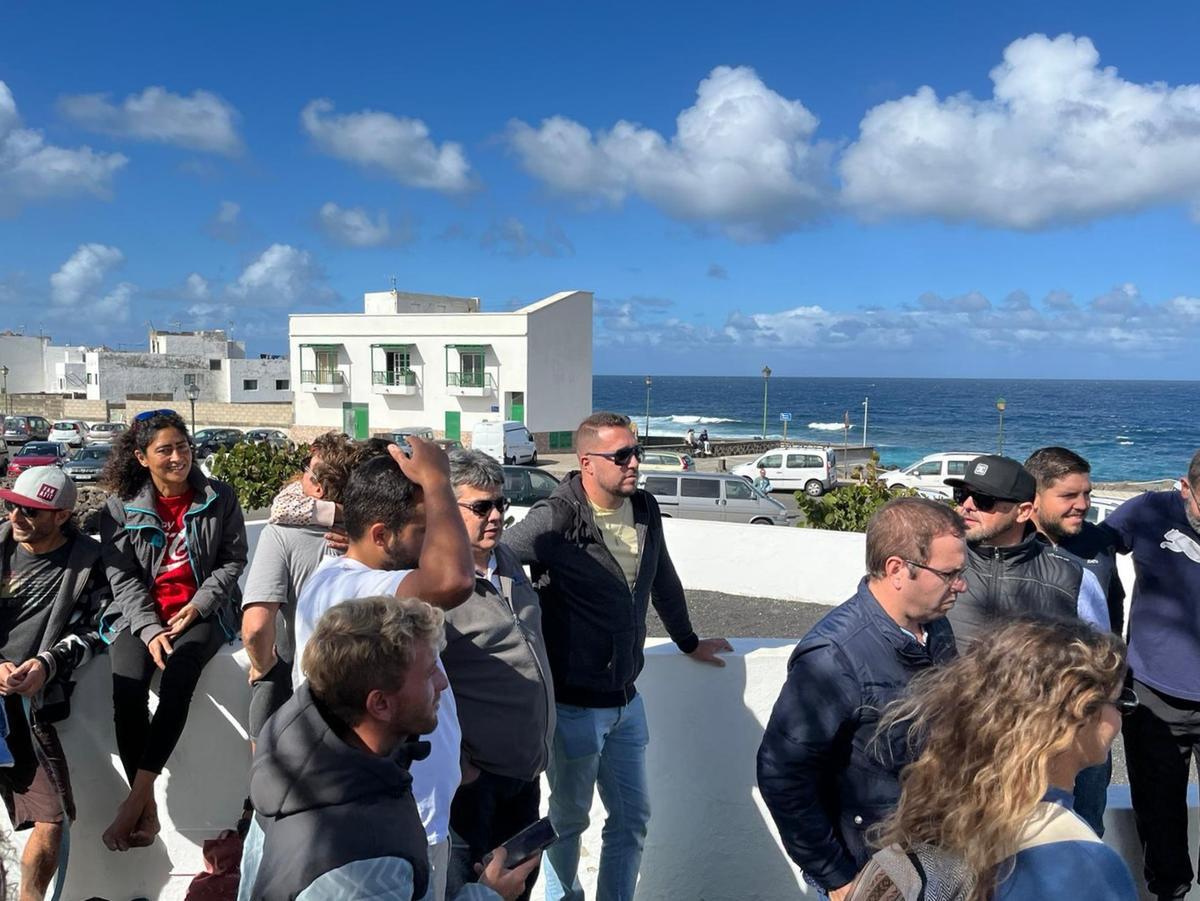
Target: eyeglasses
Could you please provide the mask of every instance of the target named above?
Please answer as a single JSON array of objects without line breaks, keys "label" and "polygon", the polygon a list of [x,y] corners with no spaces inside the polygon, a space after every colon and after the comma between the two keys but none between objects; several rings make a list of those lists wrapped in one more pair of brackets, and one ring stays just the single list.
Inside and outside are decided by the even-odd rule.
[{"label": "eyeglasses", "polygon": [[18,511],[25,517],[30,519],[35,518],[38,514],[49,511],[42,508],[36,508],[18,504],[8,500],[3,502],[6,513],[10,513]]},{"label": "eyeglasses", "polygon": [[1125,715],[1131,714],[1136,710],[1140,703],[1138,696],[1131,686],[1125,686],[1117,699],[1110,701],[1120,714]]},{"label": "eyeglasses", "polygon": [[163,408],[164,409],[151,410],[145,411],[136,415],[133,419],[133,423],[141,423],[160,415],[164,415],[177,416],[178,414],[174,410]]},{"label": "eyeglasses", "polygon": [[966,567],[955,570],[948,571],[940,570],[912,560],[904,559],[903,562],[909,566],[929,571],[938,577],[948,586],[962,579],[966,571]]},{"label": "eyeglasses", "polygon": [[627,466],[631,458],[636,458],[640,464],[644,455],[644,450],[643,446],[639,444],[625,447],[613,452],[602,453],[600,452],[592,452],[587,454],[587,456],[595,456],[604,458],[609,460],[618,466],[623,467]]},{"label": "eyeglasses", "polygon": [[488,517],[493,509],[502,514],[508,510],[512,502],[506,497],[482,499],[467,503],[460,502],[458,506],[470,510],[473,515],[480,518]]},{"label": "eyeglasses", "polygon": [[953,496],[955,504],[960,506],[969,498],[973,498],[975,508],[979,511],[985,513],[992,512],[998,503],[1008,500],[983,493],[962,485],[953,487]]}]

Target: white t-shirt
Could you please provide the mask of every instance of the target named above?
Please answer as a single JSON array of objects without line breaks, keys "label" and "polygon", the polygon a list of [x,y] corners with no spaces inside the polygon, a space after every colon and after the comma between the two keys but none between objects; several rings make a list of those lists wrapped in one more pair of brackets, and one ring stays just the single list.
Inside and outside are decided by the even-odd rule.
[{"label": "white t-shirt", "polygon": [[[450,805],[461,780],[460,758],[461,734],[453,692],[449,686],[441,692],[438,710],[438,724],[434,732],[421,737],[431,743],[431,752],[425,760],[412,762],[410,769],[413,780],[412,788],[430,844],[435,844],[449,837]],[[361,562],[344,557],[326,558],[304,584],[297,602],[295,629],[296,653],[292,683],[297,686],[303,678],[300,665],[303,650],[322,614],[331,607],[346,600],[375,596],[394,596],[399,584],[411,570],[373,570]]]}]

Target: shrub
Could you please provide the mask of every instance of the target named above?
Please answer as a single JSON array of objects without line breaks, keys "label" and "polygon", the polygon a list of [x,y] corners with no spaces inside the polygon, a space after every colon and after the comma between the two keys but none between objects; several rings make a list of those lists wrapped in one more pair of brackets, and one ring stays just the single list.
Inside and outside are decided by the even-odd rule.
[{"label": "shrub", "polygon": [[248,511],[269,507],[276,494],[289,480],[302,470],[310,453],[309,446],[303,445],[295,450],[277,449],[267,444],[240,443],[228,451],[220,451],[213,455],[208,464],[213,476],[229,484],[235,491],[243,510]]},{"label": "shrub", "polygon": [[865,532],[870,519],[877,509],[893,498],[918,495],[914,489],[899,487],[889,490],[878,477],[878,454],[874,453],[857,480],[819,498],[810,497],[803,491],[796,491],[795,496],[802,516],[797,525],[801,527],[851,532]]}]

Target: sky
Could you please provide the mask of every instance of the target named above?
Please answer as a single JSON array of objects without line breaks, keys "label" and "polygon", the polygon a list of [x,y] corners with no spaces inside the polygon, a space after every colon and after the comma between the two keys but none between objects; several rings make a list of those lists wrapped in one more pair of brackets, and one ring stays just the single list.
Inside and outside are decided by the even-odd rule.
[{"label": "sky", "polygon": [[362,311],[362,293],[389,289],[480,297],[485,310],[508,310],[565,289],[595,292],[595,372],[753,375],[766,363],[779,375],[1195,379],[1200,371],[1200,70],[1194,53],[1200,10],[1195,4],[1059,3],[953,4],[783,3],[173,4],[7,4],[0,34],[0,329],[52,334],[55,342],[144,349],[147,328],[226,328],[252,352],[286,352],[288,313]]}]

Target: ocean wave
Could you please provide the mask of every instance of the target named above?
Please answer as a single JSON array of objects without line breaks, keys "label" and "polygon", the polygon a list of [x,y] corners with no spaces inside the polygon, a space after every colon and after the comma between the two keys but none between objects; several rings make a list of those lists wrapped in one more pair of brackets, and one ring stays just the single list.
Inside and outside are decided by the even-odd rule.
[{"label": "ocean wave", "polygon": [[673,415],[667,418],[671,423],[692,425],[697,424],[715,424],[736,422],[739,420],[716,417],[709,417],[694,415]]},{"label": "ocean wave", "polygon": [[1123,441],[1130,440],[1130,436],[1124,435],[1116,435],[1115,438],[1119,441]]},{"label": "ocean wave", "polygon": [[1122,446],[1126,446],[1135,444],[1134,440],[1121,440],[1116,443]]},{"label": "ocean wave", "polygon": [[[820,431],[838,431],[844,428],[843,422],[811,422],[806,426],[810,429]],[[851,424],[850,428],[853,429],[855,425]]]}]

